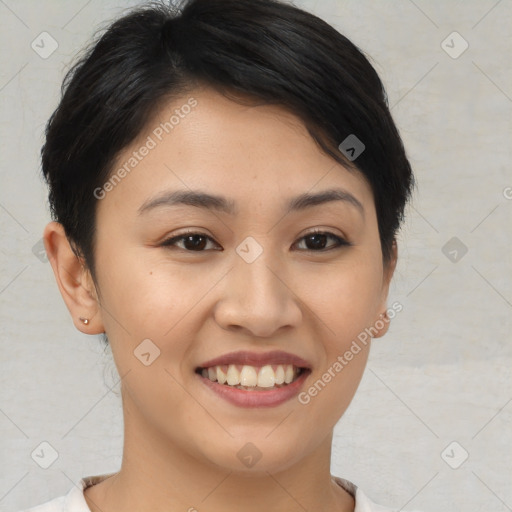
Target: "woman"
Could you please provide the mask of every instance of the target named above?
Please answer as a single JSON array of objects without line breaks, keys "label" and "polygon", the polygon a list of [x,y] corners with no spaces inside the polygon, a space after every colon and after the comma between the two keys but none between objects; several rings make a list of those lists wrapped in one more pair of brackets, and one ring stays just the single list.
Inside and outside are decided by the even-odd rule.
[{"label": "woman", "polygon": [[62,101],[48,123],[42,161],[54,219],[44,231],[45,247],[60,290],[77,328],[85,334],[105,334],[120,376],[125,430],[122,466],[118,473],[84,477],[67,495],[30,510],[82,512],[185,510],[192,511],[367,511],[388,510],[374,504],[355,484],[330,474],[332,430],[351,402],[364,371],[372,338],[383,337],[399,305],[387,306],[388,289],[397,261],[396,237],[414,181],[402,143],[389,111],[382,83],[367,59],[350,41],[320,19],[290,5],[272,0],[189,0],[179,12],[159,4],[135,10],[114,23],[65,78]]}]

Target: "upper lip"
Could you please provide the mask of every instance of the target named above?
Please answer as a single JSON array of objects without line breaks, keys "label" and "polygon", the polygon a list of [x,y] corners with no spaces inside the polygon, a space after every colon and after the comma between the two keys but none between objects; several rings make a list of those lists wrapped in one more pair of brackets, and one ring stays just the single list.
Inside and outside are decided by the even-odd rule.
[{"label": "upper lip", "polygon": [[311,365],[305,360],[293,354],[282,351],[273,351],[260,353],[245,351],[237,351],[220,356],[202,363],[199,368],[206,368],[223,365],[236,364],[255,366],[290,364],[300,368],[310,369]]}]

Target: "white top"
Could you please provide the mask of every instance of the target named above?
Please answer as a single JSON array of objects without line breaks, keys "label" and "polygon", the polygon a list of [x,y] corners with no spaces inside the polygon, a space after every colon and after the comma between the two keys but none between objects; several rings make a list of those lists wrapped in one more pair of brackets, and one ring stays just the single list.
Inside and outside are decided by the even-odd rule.
[{"label": "white top", "polygon": [[[77,484],[65,495],[54,499],[42,504],[19,512],[91,512],[86,502],[83,491],[88,487],[99,483],[116,473],[114,473],[85,477],[79,480]],[[355,498],[355,507],[354,512],[394,512],[393,509],[381,506],[374,503],[363,493],[363,491],[350,481],[337,477],[333,477],[338,484]]]}]

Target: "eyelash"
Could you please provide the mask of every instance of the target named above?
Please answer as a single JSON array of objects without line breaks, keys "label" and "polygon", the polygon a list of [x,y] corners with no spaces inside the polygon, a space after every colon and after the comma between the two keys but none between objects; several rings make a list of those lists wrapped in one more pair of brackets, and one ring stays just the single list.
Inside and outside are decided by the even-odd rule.
[{"label": "eyelash", "polygon": [[[317,229],[308,233],[299,239],[301,241],[312,235],[324,235],[336,241],[336,245],[326,248],[318,250],[310,249],[302,249],[303,251],[312,252],[325,252],[336,249],[339,249],[344,246],[352,246],[353,244],[340,237],[329,232]],[[176,236],[175,236],[163,241],[159,246],[166,247],[173,247],[176,242],[191,236],[200,236],[206,238],[210,241],[214,241],[212,238],[204,233],[193,231],[189,231]],[[186,249],[179,247],[178,248],[186,252],[206,252],[206,250],[196,251]]]}]

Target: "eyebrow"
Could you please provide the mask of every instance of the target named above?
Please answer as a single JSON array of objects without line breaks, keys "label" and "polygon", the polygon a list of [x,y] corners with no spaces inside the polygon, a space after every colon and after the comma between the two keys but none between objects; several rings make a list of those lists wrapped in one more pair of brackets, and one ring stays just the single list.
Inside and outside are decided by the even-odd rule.
[{"label": "eyebrow", "polygon": [[[237,212],[236,203],[222,196],[214,195],[198,190],[180,190],[176,191],[165,192],[144,202],[138,210],[139,215],[159,207],[165,207],[177,205],[187,205],[226,213],[234,216]],[[285,207],[285,214],[306,209],[307,208],[335,201],[341,201],[353,206],[358,210],[363,217],[365,212],[362,203],[354,196],[346,190],[338,188],[334,188],[312,194],[310,193],[305,193],[291,199]]]}]

